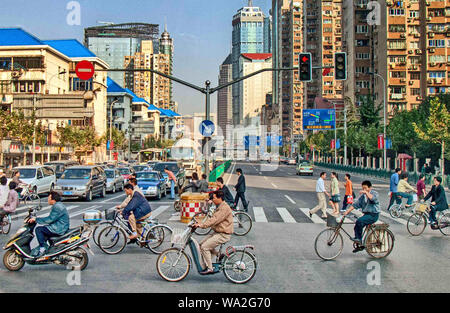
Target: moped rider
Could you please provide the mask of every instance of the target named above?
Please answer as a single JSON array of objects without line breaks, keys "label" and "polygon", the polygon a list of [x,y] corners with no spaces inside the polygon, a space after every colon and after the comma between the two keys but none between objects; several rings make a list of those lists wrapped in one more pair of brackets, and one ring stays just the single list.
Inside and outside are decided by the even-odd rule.
[{"label": "moped rider", "polygon": [[213,197],[212,202],[216,205],[216,209],[212,217],[203,223],[195,223],[193,227],[207,228],[211,227],[214,232],[201,241],[200,246],[201,254],[208,268],[199,273],[205,275],[214,273],[211,257],[212,254],[217,256],[218,252],[215,248],[229,241],[233,232],[233,216],[231,208],[224,200],[224,194],[222,190],[218,190],[213,193]]}]

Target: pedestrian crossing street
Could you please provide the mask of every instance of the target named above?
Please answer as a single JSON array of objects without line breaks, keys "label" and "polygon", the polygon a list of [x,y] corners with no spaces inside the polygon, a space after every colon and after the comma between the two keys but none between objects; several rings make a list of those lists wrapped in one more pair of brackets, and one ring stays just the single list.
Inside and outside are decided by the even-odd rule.
[{"label": "pedestrian crossing street", "polygon": [[[290,208],[284,207],[268,208],[256,207],[249,208],[248,214],[252,217],[253,222],[258,223],[286,223],[290,224],[301,223],[310,223],[326,225],[326,219],[321,217],[321,210],[310,217],[309,214],[310,208]],[[71,218],[82,218],[82,214],[88,211],[95,210],[104,211],[115,207],[115,205],[103,202],[103,203],[88,205],[65,205]],[[173,209],[173,203],[166,203],[160,205],[152,204],[152,217],[156,218],[159,217],[163,220],[174,221],[179,220],[179,215]],[[378,223],[384,222],[391,224],[399,224],[406,225],[408,218],[413,214],[409,212],[403,212],[403,217],[396,219],[392,218],[387,212],[382,211]],[[23,219],[28,213],[26,208],[21,208],[12,216],[16,219]],[[346,218],[348,223],[355,222],[358,217],[363,214],[358,211],[354,211]],[[40,217],[45,216],[49,214],[51,206],[43,206],[36,216]],[[328,215],[332,212],[328,211]]]}]

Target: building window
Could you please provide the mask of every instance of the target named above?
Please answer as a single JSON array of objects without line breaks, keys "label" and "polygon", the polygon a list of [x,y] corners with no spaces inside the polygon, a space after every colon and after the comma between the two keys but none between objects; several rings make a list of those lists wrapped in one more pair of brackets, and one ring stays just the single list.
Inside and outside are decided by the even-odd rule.
[{"label": "building window", "polygon": [[411,96],[419,96],[420,94],[420,88],[411,88]]},{"label": "building window", "polygon": [[93,84],[91,79],[88,81],[81,80],[77,78],[71,78],[70,91],[92,91]]},{"label": "building window", "polygon": [[405,12],[404,9],[389,9],[389,15],[392,16],[403,16]]},{"label": "building window", "polygon": [[35,58],[29,57],[31,58],[18,57],[14,57],[13,59],[13,63],[18,64],[26,69],[37,69],[42,68],[42,58],[38,57],[33,57]]}]

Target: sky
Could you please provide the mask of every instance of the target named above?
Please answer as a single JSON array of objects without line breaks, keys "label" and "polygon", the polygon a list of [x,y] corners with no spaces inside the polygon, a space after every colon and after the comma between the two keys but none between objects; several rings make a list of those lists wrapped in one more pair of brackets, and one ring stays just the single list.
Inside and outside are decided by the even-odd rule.
[{"label": "sky", "polygon": [[[84,43],[84,28],[99,25],[98,21],[119,23],[136,22],[160,24],[160,34],[164,29],[164,24],[166,20],[168,31],[174,40],[174,76],[203,87],[206,80],[210,80],[214,88],[218,83],[219,66],[231,51],[232,19],[237,10],[247,5],[249,0],[79,0],[81,16],[80,25],[68,25],[67,16],[71,11],[66,8],[72,0],[0,0],[0,27],[20,27],[42,40],[75,38]],[[174,82],[174,100],[179,103],[179,113],[184,114],[190,114],[194,112],[205,112],[205,98],[203,94]],[[253,0],[253,5],[260,7],[267,16],[271,5],[271,0]],[[217,93],[211,96],[211,111],[216,113]]]}]

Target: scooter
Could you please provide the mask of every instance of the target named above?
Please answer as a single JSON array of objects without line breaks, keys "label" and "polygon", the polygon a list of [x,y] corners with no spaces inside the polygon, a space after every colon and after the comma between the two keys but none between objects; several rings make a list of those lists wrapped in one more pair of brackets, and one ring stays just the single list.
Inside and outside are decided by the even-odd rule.
[{"label": "scooter", "polygon": [[[196,268],[199,273],[206,269],[205,263],[202,257],[199,244],[193,236],[195,229],[193,226],[196,222],[194,217],[185,231],[174,231],[172,235],[172,247],[162,252],[158,257],[156,267],[160,276],[167,281],[174,282],[180,281],[188,275],[192,262],[191,258],[185,251],[188,245]],[[237,284],[242,284],[251,280],[256,273],[257,265],[257,260],[255,255],[250,251],[255,249],[252,245],[234,246],[229,246],[225,249],[225,253],[222,253],[222,246],[221,244],[215,263],[212,263],[214,271],[212,274],[216,274],[223,271],[226,278],[230,281]]]},{"label": "scooter", "polygon": [[88,244],[89,239],[92,232],[91,225],[101,221],[101,216],[100,212],[86,212],[82,218],[86,224],[70,230],[64,235],[50,238],[48,241],[50,245],[44,255],[39,257],[34,257],[30,245],[34,237],[33,233],[37,223],[27,223],[31,218],[36,216],[37,207],[33,207],[28,210],[28,215],[24,220],[24,225],[12,236],[3,249],[8,251],[4,252],[3,261],[6,268],[10,271],[19,271],[25,264],[34,265],[56,264],[66,266],[70,269],[76,269],[83,270],[87,267],[89,260],[86,250],[81,247],[83,246],[92,253]]}]

